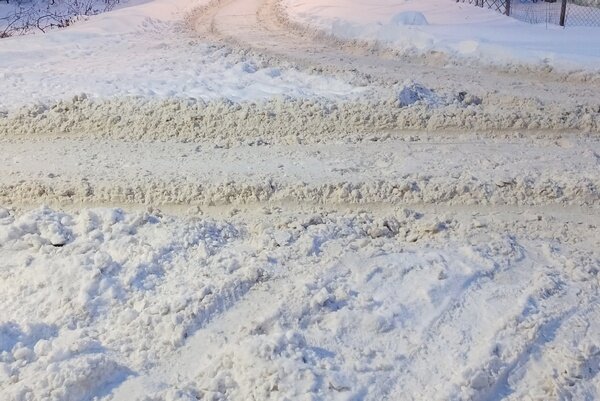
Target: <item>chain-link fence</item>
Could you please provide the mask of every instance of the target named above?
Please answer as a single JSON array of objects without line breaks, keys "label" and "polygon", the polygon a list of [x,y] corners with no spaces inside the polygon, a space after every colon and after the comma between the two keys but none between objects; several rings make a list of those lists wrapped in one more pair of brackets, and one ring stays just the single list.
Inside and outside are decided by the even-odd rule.
[{"label": "chain-link fence", "polygon": [[510,15],[515,18],[530,23],[544,23],[569,26],[600,26],[600,1],[588,0],[568,0],[564,3],[560,0],[549,1],[535,0],[513,0],[512,2]]},{"label": "chain-link fence", "polygon": [[458,2],[468,3],[477,6],[494,10],[500,12],[504,14],[509,15],[510,10],[509,8],[510,2],[506,0],[455,0]]},{"label": "chain-link fence", "polygon": [[600,26],[600,0],[493,0],[457,0],[457,2],[463,2],[491,9],[528,23],[538,24],[542,23],[566,26]]}]

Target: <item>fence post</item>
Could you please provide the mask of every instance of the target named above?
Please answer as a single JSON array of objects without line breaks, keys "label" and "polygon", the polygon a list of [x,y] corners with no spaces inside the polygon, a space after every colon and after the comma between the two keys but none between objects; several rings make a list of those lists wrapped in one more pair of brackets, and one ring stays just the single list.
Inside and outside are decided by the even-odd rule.
[{"label": "fence post", "polygon": [[562,0],[561,10],[560,19],[560,26],[564,27],[565,26],[566,14],[567,4],[567,0]]},{"label": "fence post", "polygon": [[506,0],[505,9],[505,14],[508,16],[510,16],[511,8],[511,0]]}]

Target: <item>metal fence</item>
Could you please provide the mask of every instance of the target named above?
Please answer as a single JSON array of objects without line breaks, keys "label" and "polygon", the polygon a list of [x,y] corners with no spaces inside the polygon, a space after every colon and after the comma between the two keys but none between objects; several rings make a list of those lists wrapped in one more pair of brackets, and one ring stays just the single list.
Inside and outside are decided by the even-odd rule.
[{"label": "metal fence", "polygon": [[509,16],[510,12],[510,0],[456,0],[456,2],[460,2],[472,4],[476,6],[487,8],[500,12]]},{"label": "metal fence", "polygon": [[457,2],[469,3],[477,6],[491,9],[525,22],[536,24],[544,23],[565,26],[600,26],[600,0],[457,0]]}]

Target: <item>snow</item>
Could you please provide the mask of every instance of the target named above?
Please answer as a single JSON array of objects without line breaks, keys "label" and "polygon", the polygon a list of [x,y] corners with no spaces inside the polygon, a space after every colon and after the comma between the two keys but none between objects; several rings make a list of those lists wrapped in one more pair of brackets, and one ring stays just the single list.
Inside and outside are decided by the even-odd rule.
[{"label": "snow", "polygon": [[[391,400],[591,400],[600,399],[600,212],[600,121],[597,29],[570,28],[565,31],[526,25],[476,7],[441,1],[286,0],[284,9],[277,0],[154,0],[122,7],[50,33],[0,39],[0,401]],[[552,67],[582,70],[567,74]]]},{"label": "snow", "polygon": [[[3,312],[0,327],[0,393],[7,400],[98,400],[289,399],[382,399],[401,391],[417,399],[469,399],[496,396],[506,399],[569,397],[595,398],[598,394],[598,307],[599,237],[593,233],[598,224],[598,140],[580,137],[498,138],[492,142],[465,136],[436,134],[429,139],[387,138],[378,143],[240,144],[227,148],[165,140],[133,143],[93,139],[35,139],[3,142],[2,203],[16,206],[0,209],[0,308]],[[29,206],[42,202],[54,203],[61,209]]]},{"label": "snow", "polygon": [[359,0],[283,0],[283,12],[292,22],[317,28],[327,33],[343,39],[355,39],[369,41],[376,41],[403,53],[425,54],[432,52],[442,52],[453,57],[465,58],[495,65],[521,65],[550,66],[565,70],[577,70],[583,68],[597,71],[600,64],[600,27],[570,27],[566,28],[550,25],[532,25],[509,18],[491,10],[463,3],[443,0],[406,0],[402,1],[376,0],[367,2]]},{"label": "snow", "polygon": [[241,205],[258,202],[307,202],[313,204],[367,204],[375,203],[422,204],[561,205],[600,206],[598,165],[600,146],[598,139],[581,139],[574,135],[557,137],[523,138],[516,136],[491,141],[472,135],[435,133],[429,138],[422,136],[415,140],[414,134],[364,138],[343,134],[325,141],[318,137],[304,136],[301,144],[289,143],[286,137],[259,137],[240,143],[223,137],[223,145],[203,141],[186,143],[164,138],[158,140],[139,138],[132,142],[98,138],[19,139],[0,143],[5,153],[0,155],[3,174],[0,178],[0,201],[6,204],[34,204],[41,202],[62,205],[88,203],[200,206],[213,205]]},{"label": "snow", "polygon": [[[23,213],[4,210],[0,228],[3,258],[2,281],[2,366],[4,399],[87,399],[94,396],[109,400],[218,398],[239,399],[365,398],[374,400],[399,391],[428,399],[467,399],[505,392],[515,399],[534,395],[546,399],[557,394],[598,396],[598,378],[598,299],[588,291],[597,285],[599,261],[590,251],[598,244],[596,238],[587,246],[578,244],[585,232],[572,223],[522,219],[520,224],[484,213],[475,221],[470,213],[448,211],[441,221],[438,213],[396,209],[368,212],[336,211],[312,213],[273,209],[267,215],[249,208],[232,217],[187,216],[173,217],[157,211],[126,213],[119,209],[86,209],[68,213],[42,208]],[[548,242],[555,226],[568,225],[570,236]],[[550,366],[560,366],[548,386],[539,386]],[[543,364],[539,358],[551,358],[553,365]]]},{"label": "snow", "polygon": [[0,110],[14,109],[25,104],[50,102],[59,99],[68,99],[83,93],[92,98],[129,97],[162,98],[227,99],[236,101],[265,99],[275,96],[346,98],[361,90],[334,78],[305,74],[290,66],[270,66],[259,59],[253,59],[231,49],[201,41],[191,33],[186,32],[181,20],[192,8],[202,6],[205,2],[157,0],[122,8],[92,17],[65,29],[54,30],[44,35],[4,38],[0,44],[0,79],[2,83],[2,95],[0,99]]},{"label": "snow", "polygon": [[68,26],[88,16],[97,14],[108,11],[117,6],[117,1],[112,0],[90,1],[85,2],[64,0],[56,0],[48,2],[35,0],[29,1],[21,1],[23,0],[11,1],[7,0],[0,3],[0,37],[6,37],[25,34],[47,32],[50,30]]}]

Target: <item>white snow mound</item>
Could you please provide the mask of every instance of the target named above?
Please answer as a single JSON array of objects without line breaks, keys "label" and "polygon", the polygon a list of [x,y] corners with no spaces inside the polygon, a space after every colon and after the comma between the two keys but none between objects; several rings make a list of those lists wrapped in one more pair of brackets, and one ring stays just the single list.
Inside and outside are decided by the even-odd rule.
[{"label": "white snow mound", "polygon": [[422,12],[414,11],[404,11],[398,13],[391,18],[390,24],[398,26],[409,25],[429,25],[429,24],[425,16]]}]

